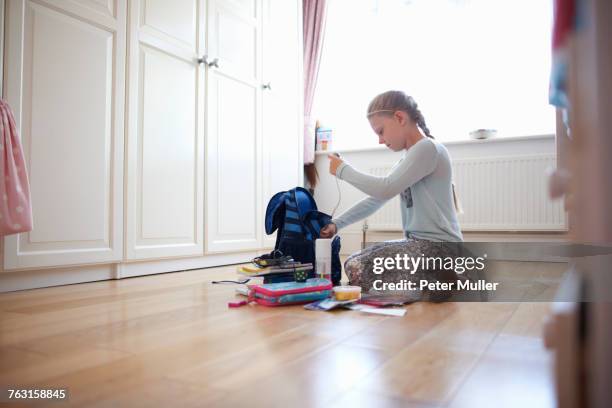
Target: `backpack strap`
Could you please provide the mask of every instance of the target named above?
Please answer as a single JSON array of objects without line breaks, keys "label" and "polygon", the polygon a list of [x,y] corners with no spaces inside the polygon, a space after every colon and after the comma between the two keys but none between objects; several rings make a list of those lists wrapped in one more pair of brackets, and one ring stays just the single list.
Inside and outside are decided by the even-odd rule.
[{"label": "backpack strap", "polygon": [[290,192],[294,198],[305,236],[308,241],[312,241],[319,237],[320,228],[322,227],[318,222],[318,220],[311,218],[311,213],[318,212],[317,209],[316,203],[309,191],[301,187],[297,187],[290,191]]},{"label": "backpack strap", "polygon": [[283,236],[284,238],[300,240],[304,239],[305,233],[297,204],[295,198],[295,193],[292,189],[285,197],[285,216],[283,230]]},{"label": "backpack strap", "polygon": [[301,187],[297,187],[289,191],[294,195],[299,214],[303,219],[311,210],[317,210],[317,206],[315,201],[309,191]]}]

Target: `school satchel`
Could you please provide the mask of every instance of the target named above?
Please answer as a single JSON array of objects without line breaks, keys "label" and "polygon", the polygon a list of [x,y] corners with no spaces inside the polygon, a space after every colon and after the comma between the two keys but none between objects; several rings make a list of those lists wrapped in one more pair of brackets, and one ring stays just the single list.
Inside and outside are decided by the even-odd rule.
[{"label": "school satchel", "polygon": [[[320,231],[323,227],[331,222],[331,216],[319,211],[314,199],[308,191],[300,186],[290,190],[277,193],[271,198],[266,208],[265,223],[266,234],[270,235],[277,231],[276,240],[274,250],[279,250],[282,254],[291,256],[294,260],[315,265],[315,240],[320,238]],[[340,284],[342,268],[340,258],[341,241],[339,236],[335,236],[332,240],[332,254],[331,277],[334,286]],[[314,268],[309,277],[314,279],[316,272]]]}]

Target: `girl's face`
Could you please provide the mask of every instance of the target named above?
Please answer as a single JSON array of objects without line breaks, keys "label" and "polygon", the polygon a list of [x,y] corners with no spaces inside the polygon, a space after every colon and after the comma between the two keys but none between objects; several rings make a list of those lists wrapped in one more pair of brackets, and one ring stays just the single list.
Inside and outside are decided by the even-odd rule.
[{"label": "girl's face", "polygon": [[370,124],[379,139],[379,144],[384,144],[393,151],[400,151],[406,148],[407,133],[409,116],[404,111],[395,111],[392,116],[377,114],[372,115],[369,119]]}]

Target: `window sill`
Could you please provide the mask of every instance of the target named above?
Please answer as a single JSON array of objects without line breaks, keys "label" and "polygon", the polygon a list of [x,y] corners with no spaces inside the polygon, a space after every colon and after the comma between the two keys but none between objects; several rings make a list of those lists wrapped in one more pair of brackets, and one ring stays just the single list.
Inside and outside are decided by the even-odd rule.
[{"label": "window sill", "polygon": [[[532,135],[526,136],[504,137],[495,137],[488,139],[471,139],[457,140],[442,142],[442,144],[446,146],[453,145],[471,145],[478,144],[501,143],[508,143],[525,141],[529,140],[529,141],[541,139],[554,139],[555,135],[553,134],[546,134],[544,135]],[[376,146],[355,148],[345,148],[322,151],[315,151],[315,155],[324,155],[332,153],[347,153],[371,151],[388,150],[384,145],[377,145]]]}]

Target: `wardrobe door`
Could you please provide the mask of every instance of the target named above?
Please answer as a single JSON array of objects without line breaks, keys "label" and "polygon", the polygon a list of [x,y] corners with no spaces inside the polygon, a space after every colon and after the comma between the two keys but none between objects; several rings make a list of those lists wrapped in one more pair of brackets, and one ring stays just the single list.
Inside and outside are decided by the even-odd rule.
[{"label": "wardrobe door", "polygon": [[125,89],[126,0],[82,0],[78,2],[66,0],[8,0],[6,12],[6,49],[4,95],[14,112],[24,151],[30,182],[34,229],[30,232],[5,237],[4,269],[13,269],[119,261],[122,257],[124,108]]},{"label": "wardrobe door", "polygon": [[[263,74],[262,78],[263,104],[263,209],[275,193],[293,188],[303,184],[303,153],[302,149],[303,119],[303,98],[302,61],[303,57],[301,0],[264,0],[263,35]],[[264,238],[264,246],[273,247],[275,243],[275,234]]]},{"label": "wardrobe door", "polygon": [[208,42],[206,51],[208,64],[206,170],[206,249],[207,253],[260,248],[263,228],[262,220],[261,155],[260,129],[261,69],[260,63],[261,45],[261,0],[224,1],[210,0],[208,4]]},{"label": "wardrobe door", "polygon": [[198,255],[203,255],[203,159],[204,67],[197,61],[204,42],[204,2],[199,0],[135,0],[130,2],[129,89],[127,164],[127,200],[126,255],[129,260]]}]

